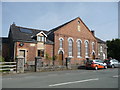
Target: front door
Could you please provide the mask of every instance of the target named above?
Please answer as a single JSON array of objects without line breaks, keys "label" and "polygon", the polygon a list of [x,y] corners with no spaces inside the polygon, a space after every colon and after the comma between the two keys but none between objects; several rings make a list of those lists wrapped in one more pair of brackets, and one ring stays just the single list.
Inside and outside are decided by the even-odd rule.
[{"label": "front door", "polygon": [[92,58],[93,59],[95,59],[95,53],[93,51]]},{"label": "front door", "polygon": [[59,56],[59,65],[63,65],[63,53],[64,52],[60,51]]},{"label": "front door", "polygon": [[19,53],[19,55],[24,57],[24,61],[26,64],[25,55],[25,50],[20,50]]}]

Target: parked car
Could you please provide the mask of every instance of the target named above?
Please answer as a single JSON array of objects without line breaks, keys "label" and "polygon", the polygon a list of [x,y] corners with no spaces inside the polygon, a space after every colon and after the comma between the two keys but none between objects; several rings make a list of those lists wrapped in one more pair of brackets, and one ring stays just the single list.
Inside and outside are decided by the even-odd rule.
[{"label": "parked car", "polygon": [[107,64],[108,67],[115,68],[116,67],[120,67],[120,62],[119,61],[115,59],[110,59],[112,60],[107,60],[103,61]]},{"label": "parked car", "polygon": [[86,69],[92,68],[96,70],[100,69],[101,68],[107,69],[107,65],[104,61],[100,60],[96,59],[98,60],[88,60],[86,63]]}]

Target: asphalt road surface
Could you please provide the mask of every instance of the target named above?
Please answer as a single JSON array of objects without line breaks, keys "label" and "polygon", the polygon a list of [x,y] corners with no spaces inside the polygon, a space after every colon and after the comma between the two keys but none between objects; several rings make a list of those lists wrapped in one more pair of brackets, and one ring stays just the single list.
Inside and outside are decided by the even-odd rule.
[{"label": "asphalt road surface", "polygon": [[2,88],[118,88],[118,80],[119,76],[118,73],[118,68],[112,69],[113,68],[108,68],[108,69],[94,70],[70,70],[60,71],[44,72],[38,72],[19,74],[10,75],[6,75],[2,77]]}]

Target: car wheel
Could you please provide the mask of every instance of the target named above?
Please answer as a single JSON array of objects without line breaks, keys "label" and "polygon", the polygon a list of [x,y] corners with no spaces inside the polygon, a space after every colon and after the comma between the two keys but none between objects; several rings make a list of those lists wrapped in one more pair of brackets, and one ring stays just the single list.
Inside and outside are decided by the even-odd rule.
[{"label": "car wheel", "polygon": [[107,69],[107,66],[104,66],[104,69]]},{"label": "car wheel", "polygon": [[95,70],[98,70],[98,67],[96,65]]},{"label": "car wheel", "polygon": [[113,66],[112,64],[112,68],[115,68],[114,64]]}]

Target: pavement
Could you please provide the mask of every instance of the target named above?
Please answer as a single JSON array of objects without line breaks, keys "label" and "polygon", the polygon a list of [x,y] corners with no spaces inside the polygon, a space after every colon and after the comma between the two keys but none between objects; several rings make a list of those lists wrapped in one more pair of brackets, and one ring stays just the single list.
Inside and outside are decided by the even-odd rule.
[{"label": "pavement", "polygon": [[109,68],[108,69],[94,70],[86,70],[82,69],[76,70],[68,70],[60,71],[42,72],[36,72],[30,73],[18,74],[6,75],[2,77],[2,88],[118,88],[118,79],[120,75],[118,75],[118,68],[113,68],[115,69]]}]

